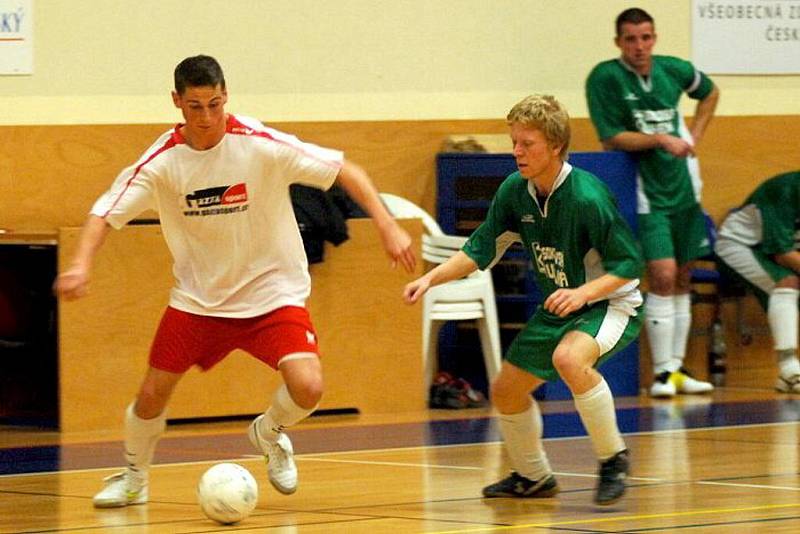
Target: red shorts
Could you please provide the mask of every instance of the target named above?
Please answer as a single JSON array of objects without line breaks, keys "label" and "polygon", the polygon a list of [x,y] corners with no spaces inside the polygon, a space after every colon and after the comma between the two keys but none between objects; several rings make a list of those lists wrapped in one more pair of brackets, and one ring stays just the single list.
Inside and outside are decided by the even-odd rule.
[{"label": "red shorts", "polygon": [[306,309],[302,307],[286,306],[260,316],[249,318],[232,318],[205,316],[193,314],[168,307],[164,313],[151,347],[149,362],[152,367],[174,373],[183,373],[196,364],[204,370],[210,369],[235,349],[242,349],[276,370],[282,358],[293,353],[318,353],[316,334]]}]

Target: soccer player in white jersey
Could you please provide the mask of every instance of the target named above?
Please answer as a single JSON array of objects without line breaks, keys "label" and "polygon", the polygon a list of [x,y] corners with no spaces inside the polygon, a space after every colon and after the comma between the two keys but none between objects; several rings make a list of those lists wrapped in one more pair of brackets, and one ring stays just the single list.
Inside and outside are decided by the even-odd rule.
[{"label": "soccer player in white jersey", "polygon": [[767,314],[779,371],[775,387],[778,391],[786,393],[800,393],[800,362],[798,358],[798,297],[800,293],[800,178],[800,170],[772,177],[759,185],[740,207],[730,213],[720,226],[715,251],[719,259],[754,292]]},{"label": "soccer player in white jersey", "polygon": [[323,387],[316,335],[304,303],[310,291],[310,279],[300,234],[294,217],[288,187],[297,182],[326,189],[336,181],[372,216],[388,256],[411,273],[416,261],[410,237],[388,214],[366,172],[337,151],[305,143],[292,136],[263,126],[257,119],[226,113],[227,91],[222,69],[214,58],[202,55],[186,58],[175,67],[172,100],[186,121],[165,133],[131,166],[122,171],[109,190],[96,201],[84,226],[74,259],[53,283],[58,296],[69,300],[87,293],[92,260],[111,228],[119,228],[148,208],[158,211],[163,234],[174,260],[175,284],[151,348],[148,368],[137,395],[125,412],[125,471],[107,478],[105,486],[94,498],[95,507],[117,507],[148,502],[148,472],[156,444],[165,427],[167,403],[176,384],[193,364],[207,371],[232,351],[239,347],[280,372],[284,382],[274,393],[270,407],[253,421],[248,432],[252,444],[266,457],[270,482],[283,494],[294,493],[298,482],[291,441],[283,430],[311,414],[321,398]]},{"label": "soccer player in white jersey", "polygon": [[[639,7],[624,10],[617,18],[615,44],[621,49],[621,57],[602,62],[593,69],[586,82],[586,96],[591,118],[605,149],[629,151],[638,163],[638,219],[639,235],[647,265],[649,289],[646,306],[646,324],[655,377],[650,392],[653,397],[671,397],[678,393],[705,393],[713,390],[712,384],[692,377],[683,365],[691,323],[690,281],[691,261],[708,254],[710,247],[700,201],[701,184],[695,150],[713,116],[720,93],[712,81],[690,63],[675,57],[652,54],[656,39],[653,18]],[[687,129],[678,107],[683,92],[698,102],[691,127]]]},{"label": "soccer player in white jersey", "polygon": [[532,260],[536,284],[545,299],[511,345],[491,389],[492,402],[500,414],[500,425],[513,470],[511,475],[482,489],[485,497],[541,498],[556,495],[558,487],[542,445],[542,416],[530,393],[547,381],[561,377],[572,392],[579,415],[589,435],[600,466],[595,502],[602,505],[612,504],[622,496],[629,467],[629,454],[618,428],[610,387],[595,367],[630,343],[640,333],[642,298],[637,286],[644,265],[637,242],[617,209],[609,189],[594,175],[571,166],[566,160],[570,138],[569,118],[565,109],[550,95],[531,95],[514,106],[507,117],[518,170],[500,185],[484,222],[472,234],[460,252],[405,287],[403,296],[408,303],[417,302],[430,287],[469,275],[477,269],[489,269],[513,242],[520,240]]}]

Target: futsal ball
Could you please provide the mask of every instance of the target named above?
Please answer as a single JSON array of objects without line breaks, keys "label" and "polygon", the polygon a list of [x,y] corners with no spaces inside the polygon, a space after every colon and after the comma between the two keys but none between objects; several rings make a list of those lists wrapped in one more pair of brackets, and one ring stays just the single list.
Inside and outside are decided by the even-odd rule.
[{"label": "futsal ball", "polygon": [[199,505],[207,517],[222,524],[228,524],[235,523],[249,516],[256,506],[258,499],[258,486],[256,481],[249,471],[240,465],[232,463],[219,463],[208,469],[200,478],[197,489]]}]

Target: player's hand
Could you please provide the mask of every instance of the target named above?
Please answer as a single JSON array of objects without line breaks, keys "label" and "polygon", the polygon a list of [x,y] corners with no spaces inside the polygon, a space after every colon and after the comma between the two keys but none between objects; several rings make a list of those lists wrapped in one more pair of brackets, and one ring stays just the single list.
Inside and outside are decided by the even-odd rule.
[{"label": "player's hand", "polygon": [[580,309],[587,303],[587,299],[579,289],[559,289],[554,292],[545,300],[544,305],[545,309],[551,313],[560,317],[565,317],[571,313]]},{"label": "player's hand", "polygon": [[385,229],[380,232],[385,251],[392,261],[392,267],[395,268],[399,262],[407,272],[414,272],[416,265],[416,256],[412,248],[413,243],[410,235],[393,220]]},{"label": "player's hand", "polygon": [[426,276],[423,276],[407,284],[403,291],[403,298],[406,304],[414,304],[425,294],[430,287],[430,283]]},{"label": "player's hand", "polygon": [[670,135],[663,135],[660,139],[660,144],[661,148],[673,155],[674,157],[685,158],[691,156],[695,156],[694,146],[692,144],[681,138]]},{"label": "player's hand", "polygon": [[66,300],[74,300],[85,296],[88,292],[89,278],[89,274],[86,269],[79,267],[73,267],[58,275],[53,285],[53,291],[57,296]]}]

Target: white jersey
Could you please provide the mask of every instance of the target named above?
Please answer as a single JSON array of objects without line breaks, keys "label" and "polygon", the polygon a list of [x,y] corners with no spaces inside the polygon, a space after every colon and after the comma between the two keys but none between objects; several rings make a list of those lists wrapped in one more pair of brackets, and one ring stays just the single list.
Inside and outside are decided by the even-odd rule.
[{"label": "white jersey", "polygon": [[303,306],[310,292],[310,278],[305,253],[289,195],[289,184],[299,183],[325,189],[332,185],[342,165],[342,152],[302,142],[295,137],[266,127],[254,119],[230,114],[223,139],[211,149],[199,151],[191,148],[180,133],[180,125],[162,135],[134,165],[122,171],[110,189],[96,201],[90,213],[103,218],[114,228],[119,228],[148,208],[158,212],[164,237],[174,260],[175,285],[171,291],[170,306],[193,314],[239,318],[258,316],[286,305]]}]

